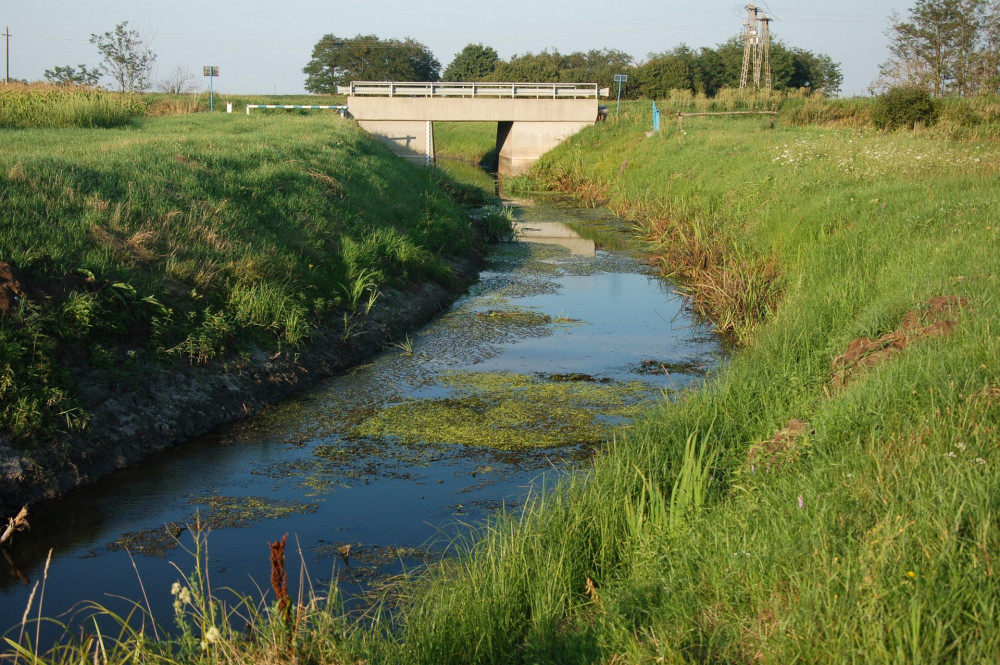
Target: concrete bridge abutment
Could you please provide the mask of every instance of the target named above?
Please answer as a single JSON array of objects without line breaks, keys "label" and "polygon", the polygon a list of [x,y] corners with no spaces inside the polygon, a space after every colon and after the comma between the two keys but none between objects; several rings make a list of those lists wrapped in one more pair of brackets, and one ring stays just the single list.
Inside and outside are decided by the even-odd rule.
[{"label": "concrete bridge abutment", "polygon": [[598,117],[598,99],[566,99],[439,97],[352,97],[347,100],[350,112],[362,128],[390,145],[394,152],[414,162],[423,164],[434,158],[433,122],[497,122],[496,146],[499,156],[499,171],[504,174],[515,174],[524,171],[543,154],[585,127],[594,124]]}]

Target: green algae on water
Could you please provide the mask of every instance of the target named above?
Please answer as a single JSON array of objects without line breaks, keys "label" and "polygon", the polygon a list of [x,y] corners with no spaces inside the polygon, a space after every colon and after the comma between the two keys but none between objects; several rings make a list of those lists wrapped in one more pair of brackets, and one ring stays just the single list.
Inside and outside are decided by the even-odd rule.
[{"label": "green algae on water", "polygon": [[450,396],[433,399],[411,399],[389,406],[354,430],[354,435],[372,437],[391,437],[408,444],[428,442],[493,448],[503,450],[522,450],[598,444],[609,437],[617,423],[636,414],[642,400],[655,392],[644,382],[553,381],[522,374],[460,371],[442,375],[441,384],[451,390]]}]

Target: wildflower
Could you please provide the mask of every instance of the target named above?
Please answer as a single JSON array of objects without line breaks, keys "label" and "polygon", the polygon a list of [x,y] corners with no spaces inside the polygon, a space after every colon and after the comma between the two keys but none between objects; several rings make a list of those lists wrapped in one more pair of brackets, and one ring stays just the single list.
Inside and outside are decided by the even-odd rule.
[{"label": "wildflower", "polygon": [[206,632],[205,636],[205,640],[210,643],[215,643],[221,639],[221,635],[219,630],[215,626],[211,626]]},{"label": "wildflower", "polygon": [[798,495],[798,509],[802,509],[804,504],[802,495]]},{"label": "wildflower", "polygon": [[913,578],[915,578],[915,572],[911,570],[907,572],[907,576],[912,579]]},{"label": "wildflower", "polygon": [[190,590],[186,587],[181,587],[178,594],[178,601],[182,604],[191,604],[191,597]]},{"label": "wildflower", "polygon": [[965,450],[967,445],[962,442],[955,442],[955,447],[961,450]]},{"label": "wildflower", "polygon": [[178,595],[181,589],[181,586],[179,582],[176,581],[172,584],[171,589],[171,595],[176,596]]}]

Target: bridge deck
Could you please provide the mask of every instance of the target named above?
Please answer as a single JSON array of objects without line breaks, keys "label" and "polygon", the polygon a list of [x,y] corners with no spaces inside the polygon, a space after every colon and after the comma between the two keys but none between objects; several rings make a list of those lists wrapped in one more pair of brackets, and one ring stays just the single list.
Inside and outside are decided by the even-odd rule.
[{"label": "bridge deck", "polygon": [[571,83],[503,83],[481,82],[385,82],[352,81],[348,86],[337,86],[337,93],[352,96],[401,97],[462,97],[475,98],[594,99],[608,96],[609,92],[607,88],[599,88],[597,84]]}]

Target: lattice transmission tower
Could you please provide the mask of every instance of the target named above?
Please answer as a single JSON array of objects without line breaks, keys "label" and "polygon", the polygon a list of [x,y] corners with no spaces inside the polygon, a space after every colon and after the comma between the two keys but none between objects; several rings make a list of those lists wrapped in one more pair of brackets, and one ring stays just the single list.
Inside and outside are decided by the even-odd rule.
[{"label": "lattice transmission tower", "polygon": [[740,90],[745,90],[751,79],[755,89],[760,89],[762,76],[764,88],[769,90],[772,85],[770,58],[770,45],[769,24],[773,19],[767,16],[756,6],[752,4],[746,5],[747,15],[744,25],[744,56],[742,66],[740,85]]},{"label": "lattice transmission tower", "polygon": [[757,27],[758,22],[757,17],[758,8],[752,4],[746,5],[747,17],[744,23],[744,52],[740,83],[740,90],[744,90],[747,86],[749,73],[751,62],[756,62],[755,56],[758,42]]}]

